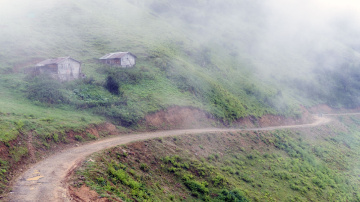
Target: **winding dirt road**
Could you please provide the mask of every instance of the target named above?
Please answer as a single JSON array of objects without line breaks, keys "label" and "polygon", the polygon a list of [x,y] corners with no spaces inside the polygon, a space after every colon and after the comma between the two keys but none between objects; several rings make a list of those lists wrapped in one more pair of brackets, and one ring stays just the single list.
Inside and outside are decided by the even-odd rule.
[{"label": "winding dirt road", "polygon": [[326,117],[316,117],[315,122],[310,124],[281,126],[261,128],[243,129],[221,129],[215,128],[201,129],[175,130],[127,135],[114,137],[86,144],[60,152],[34,165],[25,172],[16,180],[13,188],[13,192],[9,194],[7,201],[17,202],[36,201],[41,202],[70,201],[67,194],[66,178],[68,173],[75,169],[87,156],[95,152],[119,145],[135,141],[159,137],[184,135],[187,134],[194,134],[214,132],[228,132],[243,131],[266,130],[270,130],[292,128],[299,128],[312,127],[328,123],[332,120]]}]

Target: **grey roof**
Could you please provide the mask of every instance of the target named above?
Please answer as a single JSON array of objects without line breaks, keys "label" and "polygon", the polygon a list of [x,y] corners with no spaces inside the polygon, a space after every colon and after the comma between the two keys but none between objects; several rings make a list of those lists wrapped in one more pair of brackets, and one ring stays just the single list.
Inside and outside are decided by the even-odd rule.
[{"label": "grey roof", "polygon": [[105,55],[98,59],[114,59],[121,58],[126,55],[129,54],[136,58],[137,57],[133,54],[129,52],[116,52],[112,53],[109,53]]},{"label": "grey roof", "polygon": [[47,59],[36,64],[36,66],[44,66],[54,64],[58,64],[67,59],[71,59],[77,62],[82,63],[74,59],[69,56],[67,57],[62,57]]}]

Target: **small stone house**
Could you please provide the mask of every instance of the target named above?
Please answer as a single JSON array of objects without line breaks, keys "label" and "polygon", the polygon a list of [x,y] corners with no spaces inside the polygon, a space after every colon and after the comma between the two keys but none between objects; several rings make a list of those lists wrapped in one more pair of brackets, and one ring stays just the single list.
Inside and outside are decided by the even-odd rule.
[{"label": "small stone house", "polygon": [[109,53],[100,58],[99,59],[101,63],[111,65],[120,66],[125,68],[128,67],[133,67],[136,63],[136,59],[137,57],[133,54],[129,52],[115,52],[113,53]]},{"label": "small stone house", "polygon": [[78,61],[70,57],[61,57],[57,58],[47,59],[41,62],[37,63],[35,68],[34,70],[36,75],[43,74],[48,74],[55,79],[57,79],[61,81],[67,81],[81,78],[83,75],[81,72],[81,62]]}]

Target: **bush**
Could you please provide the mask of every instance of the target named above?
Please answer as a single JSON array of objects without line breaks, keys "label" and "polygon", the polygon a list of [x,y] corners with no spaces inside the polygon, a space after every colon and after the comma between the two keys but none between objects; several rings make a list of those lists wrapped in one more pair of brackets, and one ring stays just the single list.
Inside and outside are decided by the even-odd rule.
[{"label": "bush", "polygon": [[96,140],[98,138],[94,135],[89,133],[87,133],[87,137],[92,140]]},{"label": "bush", "polygon": [[110,93],[117,95],[119,95],[120,91],[119,93],[119,85],[117,81],[111,76],[108,76],[106,80],[105,87]]},{"label": "bush", "polygon": [[28,153],[28,149],[25,147],[15,147],[11,149],[10,150],[9,152],[12,158],[15,162],[19,162],[20,161],[22,157],[26,156]]},{"label": "bush", "polygon": [[40,76],[29,79],[29,80],[27,88],[27,97],[32,100],[34,101],[38,101],[43,103],[52,104],[68,103],[68,100],[64,95],[62,91],[62,86],[60,82],[48,76]]},{"label": "bush", "polygon": [[99,185],[101,186],[105,186],[107,183],[107,181],[102,177],[98,177],[96,180]]},{"label": "bush", "polygon": [[226,182],[226,178],[223,176],[219,174],[217,174],[217,176],[212,179],[212,182],[215,187],[220,186],[224,186],[224,185]]},{"label": "bush", "polygon": [[59,138],[58,134],[54,133],[56,134],[53,134],[53,139],[55,143],[58,143],[59,142]]},{"label": "bush", "polygon": [[83,137],[79,135],[75,135],[75,140],[79,141],[80,142],[81,142],[85,139]]},{"label": "bush", "polygon": [[151,169],[150,168],[146,163],[141,163],[140,165],[140,169],[145,172],[147,172]]},{"label": "bush", "polygon": [[207,194],[209,191],[207,187],[206,189],[207,184],[208,183],[204,182],[201,183],[195,180],[186,180],[184,183],[187,188],[191,191],[194,192],[198,192],[202,194]]},{"label": "bush", "polygon": [[221,200],[222,201],[240,202],[245,202],[249,201],[246,197],[244,193],[238,190],[235,190],[229,191],[225,189],[226,190],[223,190],[217,199]]},{"label": "bush", "polygon": [[139,190],[141,188],[142,184],[138,182],[131,178],[130,177],[126,172],[126,171],[119,169],[121,170],[115,170],[111,165],[108,169],[108,171],[109,175],[113,177],[117,180],[121,182],[123,184],[129,187],[134,190]]}]

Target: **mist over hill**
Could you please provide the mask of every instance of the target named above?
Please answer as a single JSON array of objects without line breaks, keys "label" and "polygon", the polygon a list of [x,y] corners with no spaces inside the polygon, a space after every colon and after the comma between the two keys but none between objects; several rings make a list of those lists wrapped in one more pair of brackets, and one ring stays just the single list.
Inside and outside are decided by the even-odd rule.
[{"label": "mist over hill", "polygon": [[[357,36],[360,30],[357,26],[359,18],[355,1],[348,1],[343,3],[315,1],[231,1],[206,0],[186,1],[169,0],[135,1],[60,1],[56,0],[32,2],[17,0],[4,2],[1,11],[0,67],[3,74],[18,74],[42,59],[63,56],[72,56],[83,63],[83,72],[99,86],[103,86],[109,71],[106,67],[100,67],[96,59],[109,52],[122,51],[130,51],[138,56],[137,74],[144,74],[132,83],[119,82],[122,98],[104,98],[127,104],[110,110],[96,109],[98,114],[123,118],[123,114],[135,114],[138,118],[129,122],[135,122],[146,114],[175,105],[199,107],[225,122],[251,115],[275,114],[292,115],[298,113],[298,105],[310,106],[324,103],[334,107],[344,107],[353,108],[359,105],[358,65],[360,41]],[[75,96],[72,102],[85,101]],[[151,89],[141,88],[150,85],[157,86]],[[67,88],[68,93],[73,93],[74,89]],[[80,108],[92,108],[87,106]]]}]

